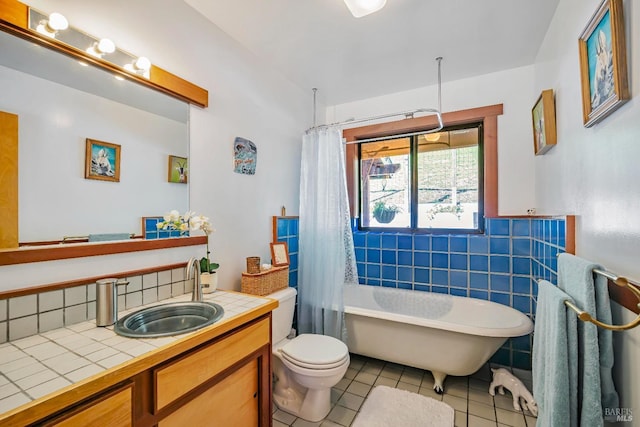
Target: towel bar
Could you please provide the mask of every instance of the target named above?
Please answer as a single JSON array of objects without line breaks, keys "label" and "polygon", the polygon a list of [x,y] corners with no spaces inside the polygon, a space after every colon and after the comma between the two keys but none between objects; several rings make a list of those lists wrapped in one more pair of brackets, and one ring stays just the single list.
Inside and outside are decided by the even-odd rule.
[{"label": "towel bar", "polygon": [[[618,331],[626,330],[634,328],[640,324],[640,315],[636,317],[633,321],[623,325],[611,325],[601,322],[588,313],[580,309],[568,300],[564,301],[565,305],[577,313],[579,319],[586,322],[590,322],[604,329]],[[640,309],[640,291],[637,287],[632,285],[629,280],[623,277],[614,275],[606,271],[598,269],[593,269],[594,273],[601,275],[609,279],[617,285],[624,288],[625,287],[635,295],[638,300],[638,306]]]}]

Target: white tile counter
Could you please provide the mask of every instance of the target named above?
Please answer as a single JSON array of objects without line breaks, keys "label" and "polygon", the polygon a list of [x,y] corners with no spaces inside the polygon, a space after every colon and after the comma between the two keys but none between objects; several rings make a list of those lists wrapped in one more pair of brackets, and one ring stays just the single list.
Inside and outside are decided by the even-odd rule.
[{"label": "white tile counter", "polygon": [[[96,327],[95,319],[66,327],[53,330],[0,345],[0,414],[10,410],[123,363],[189,335],[189,333],[169,337],[138,339],[122,337],[114,332],[113,327]],[[204,300],[220,304],[224,309],[224,315],[215,325],[269,302],[265,298],[233,292],[217,291],[211,294],[204,294]],[[131,312],[147,307],[171,302],[188,301],[192,298],[190,293],[180,296],[119,313],[120,318]]]}]

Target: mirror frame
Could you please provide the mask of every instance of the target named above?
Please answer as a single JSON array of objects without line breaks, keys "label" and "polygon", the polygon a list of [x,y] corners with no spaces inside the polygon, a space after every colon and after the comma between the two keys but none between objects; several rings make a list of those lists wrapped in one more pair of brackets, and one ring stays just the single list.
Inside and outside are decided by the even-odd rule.
[{"label": "mirror frame", "polygon": [[[196,106],[203,108],[208,107],[208,91],[159,67],[152,65],[148,79],[128,71],[121,67],[91,55],[82,50],[37,33],[29,28],[29,6],[16,0],[0,0],[0,30],[68,56],[77,60],[81,60],[94,66],[121,76],[138,84]],[[0,249],[0,266],[36,262],[141,251],[207,244],[207,236],[186,237],[152,240],[135,239],[131,241],[122,241],[94,244],[70,244],[34,247]]]}]

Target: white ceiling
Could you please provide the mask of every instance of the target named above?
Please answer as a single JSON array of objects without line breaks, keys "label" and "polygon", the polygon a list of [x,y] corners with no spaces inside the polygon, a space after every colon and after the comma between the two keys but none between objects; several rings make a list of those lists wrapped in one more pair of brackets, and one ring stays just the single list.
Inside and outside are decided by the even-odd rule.
[{"label": "white ceiling", "polygon": [[444,82],[511,68],[532,64],[557,6],[557,0],[388,0],[386,7],[379,12],[357,19],[352,16],[342,0],[184,0],[240,43],[311,94],[311,88],[317,87],[322,100],[328,106],[434,84],[438,81],[436,57],[442,56],[442,76]]}]

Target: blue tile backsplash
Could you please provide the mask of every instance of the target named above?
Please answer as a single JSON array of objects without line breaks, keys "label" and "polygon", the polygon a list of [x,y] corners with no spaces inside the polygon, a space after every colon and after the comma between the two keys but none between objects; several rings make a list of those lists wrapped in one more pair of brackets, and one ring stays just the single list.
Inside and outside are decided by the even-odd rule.
[{"label": "blue tile backsplash", "polygon": [[[354,219],[353,235],[360,284],[400,288],[442,293],[494,301],[514,308],[533,318],[538,279],[543,278],[555,283],[557,276],[557,254],[565,250],[566,222],[564,218],[500,218],[486,220],[486,235],[416,235],[358,230]],[[490,361],[522,369],[531,369],[531,335],[508,340],[496,353]],[[290,251],[290,258],[293,253],[292,247],[297,248],[298,219],[279,218],[277,228],[279,241],[287,241]],[[297,285],[297,261],[294,266],[292,258],[290,283]]]}]

